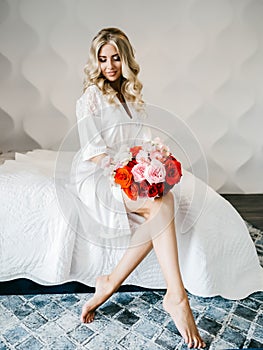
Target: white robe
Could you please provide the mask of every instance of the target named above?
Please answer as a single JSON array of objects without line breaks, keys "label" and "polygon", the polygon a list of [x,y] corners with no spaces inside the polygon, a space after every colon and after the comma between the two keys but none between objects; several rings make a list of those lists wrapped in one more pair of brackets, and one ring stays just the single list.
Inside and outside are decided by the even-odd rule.
[{"label": "white robe", "polygon": [[[71,281],[77,281],[94,287],[96,276],[111,272],[123,255],[133,233],[144,220],[136,214],[126,214],[121,189],[112,187],[108,176],[104,176],[102,169],[89,160],[93,156],[106,152],[113,155],[125,141],[130,146],[139,144],[145,139],[155,136],[166,136],[173,133],[174,137],[168,137],[172,151],[181,161],[180,146],[196,159],[196,147],[191,145],[191,134],[181,127],[178,121],[153,108],[148,110],[150,118],[146,119],[129,104],[133,119],[130,118],[120,103],[115,106],[110,106],[97,87],[91,86],[77,102],[78,131],[80,138],[80,147],[77,133],[69,133],[62,144],[59,152],[47,150],[35,150],[24,155],[16,152],[16,159],[6,161],[0,168],[0,282],[19,278],[27,278],[45,285],[59,284]],[[183,169],[183,175],[180,183],[173,188],[175,207],[175,224],[177,236],[180,267],[185,288],[191,293],[205,297],[217,295],[232,299],[243,298],[254,292],[263,290],[263,273],[252,241],[243,220],[232,206],[197,176]],[[123,283],[152,288],[166,288],[165,281],[153,250]],[[194,162],[190,163],[195,171]]]},{"label": "white robe", "polygon": [[[235,299],[244,297],[255,291],[263,290],[263,271],[260,265],[255,248],[245,224],[240,216],[233,207],[210,187],[186,170],[183,170],[183,176],[180,184],[175,186],[172,191],[175,201],[175,221],[177,236],[180,267],[184,284],[187,290],[197,295],[206,296],[221,295],[228,298]],[[127,246],[130,236],[144,220],[135,214],[127,214],[125,208],[120,188],[112,187],[109,177],[103,175],[103,170],[89,159],[104,152],[113,156],[124,142],[130,146],[139,145],[144,140],[151,137],[151,131],[148,126],[149,120],[135,110],[133,105],[128,103],[133,119],[129,117],[123,106],[116,100],[117,106],[109,106],[106,98],[96,86],[90,86],[77,102],[76,109],[81,148],[74,158],[72,166],[72,187],[75,193],[80,200],[78,204],[82,227],[79,232],[83,238],[83,242],[96,246],[97,254],[101,254],[106,260],[111,261],[110,254],[121,256],[117,249]],[[139,270],[143,273],[143,266]]]}]

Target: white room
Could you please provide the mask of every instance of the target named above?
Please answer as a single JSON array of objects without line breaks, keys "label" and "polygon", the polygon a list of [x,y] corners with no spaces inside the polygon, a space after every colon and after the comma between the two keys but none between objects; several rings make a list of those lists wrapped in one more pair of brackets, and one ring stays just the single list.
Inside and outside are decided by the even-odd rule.
[{"label": "white room", "polygon": [[[98,309],[94,322],[86,324],[79,320],[83,305],[93,294],[97,275],[108,274],[123,256],[125,243],[111,247],[92,237],[97,226],[90,210],[88,214],[79,205],[81,197],[69,195],[67,185],[63,182],[74,165],[72,159],[82,146],[79,134],[81,128],[76,113],[77,102],[83,98],[84,67],[89,59],[91,43],[102,28],[119,28],[130,40],[139,68],[138,81],[142,83],[142,99],[152,112],[151,133],[164,139],[173,155],[182,163],[182,178],[173,190],[177,211],[175,223],[180,267],[183,281],[200,335],[209,349],[246,348],[263,348],[262,298],[263,288],[262,266],[263,236],[263,117],[263,40],[263,2],[258,0],[166,0],[161,2],[145,0],[124,1],[56,0],[1,0],[0,5],[0,325],[0,349],[184,349],[183,333],[163,309],[161,300],[167,287],[166,275],[158,263],[158,251],[152,251],[105,304]],[[236,286],[226,285],[231,253],[240,266],[235,270]],[[215,277],[207,285],[197,281],[207,281],[209,272]],[[141,223],[137,215],[134,224],[135,232]],[[90,231],[79,229],[78,220]]]}]

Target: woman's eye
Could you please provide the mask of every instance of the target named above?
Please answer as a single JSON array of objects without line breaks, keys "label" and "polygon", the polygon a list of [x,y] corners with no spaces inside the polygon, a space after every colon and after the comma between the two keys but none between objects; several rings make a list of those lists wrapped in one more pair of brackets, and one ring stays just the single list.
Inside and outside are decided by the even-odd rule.
[{"label": "woman's eye", "polygon": [[99,57],[99,61],[103,63],[104,62],[106,62],[106,59],[100,58]]},{"label": "woman's eye", "polygon": [[119,56],[115,56],[114,59],[114,61],[120,61],[120,57]]}]

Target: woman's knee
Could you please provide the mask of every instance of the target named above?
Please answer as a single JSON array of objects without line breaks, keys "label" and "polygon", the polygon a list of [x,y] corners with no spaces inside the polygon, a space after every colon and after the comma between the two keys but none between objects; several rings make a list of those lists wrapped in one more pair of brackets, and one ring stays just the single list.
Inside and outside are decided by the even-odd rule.
[{"label": "woman's knee", "polygon": [[174,207],[174,196],[172,192],[168,192],[165,196],[162,197],[162,202],[166,205],[172,208]]},{"label": "woman's knee", "polygon": [[135,201],[130,199],[126,194],[123,194],[124,203],[126,208],[127,212],[133,212],[138,214],[146,218],[148,217],[150,212],[149,201],[147,198],[141,198]]},{"label": "woman's knee", "polygon": [[163,212],[167,213],[170,212],[174,212],[174,199],[173,194],[169,192],[165,196],[157,198],[153,201],[150,201],[149,206],[150,216],[154,216],[159,212]]},{"label": "woman's knee", "polygon": [[126,208],[129,211],[134,212],[138,214],[143,216],[145,219],[149,219],[150,217],[154,216],[161,210],[169,211],[173,211],[174,209],[174,198],[172,193],[168,192],[165,196],[157,198],[153,200],[146,198],[140,199],[136,201],[135,201],[128,199],[128,197],[124,195],[124,200]]}]

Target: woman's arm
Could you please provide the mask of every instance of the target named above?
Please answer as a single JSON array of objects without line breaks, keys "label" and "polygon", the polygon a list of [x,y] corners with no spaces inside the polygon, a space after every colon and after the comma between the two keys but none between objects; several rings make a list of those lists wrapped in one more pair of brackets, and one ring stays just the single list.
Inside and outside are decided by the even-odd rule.
[{"label": "woman's arm", "polygon": [[82,160],[85,161],[93,159],[94,163],[98,163],[103,157],[102,155],[107,153],[107,146],[105,143],[101,133],[102,126],[101,123],[101,114],[99,97],[97,94],[97,90],[94,86],[90,86],[82,96],[77,100],[76,105],[76,112],[80,146],[82,150]]}]

